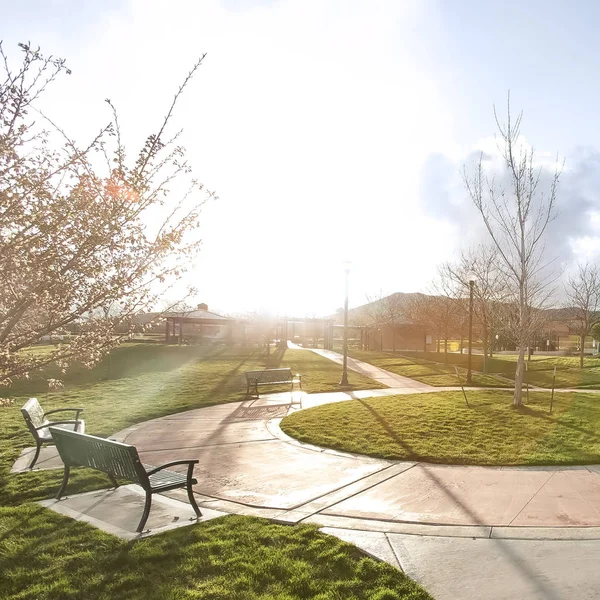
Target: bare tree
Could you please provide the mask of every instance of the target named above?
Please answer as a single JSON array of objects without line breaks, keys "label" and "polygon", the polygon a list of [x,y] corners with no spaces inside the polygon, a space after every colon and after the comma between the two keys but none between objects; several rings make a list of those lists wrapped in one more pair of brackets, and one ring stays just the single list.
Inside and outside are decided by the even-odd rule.
[{"label": "bare tree", "polygon": [[539,318],[552,292],[553,276],[548,272],[551,261],[546,262],[545,243],[547,227],[555,215],[555,205],[561,167],[557,165],[553,173],[546,177],[546,171],[536,165],[534,158],[534,150],[526,146],[520,135],[522,113],[513,121],[511,116],[509,95],[506,125],[501,124],[494,108],[494,113],[499,133],[498,147],[502,157],[504,168],[500,182],[484,172],[484,156],[482,152],[473,175],[464,170],[464,181],[468,194],[481,215],[494,246],[498,253],[499,264],[507,284],[507,301],[516,308],[509,332],[519,351],[515,377],[514,406],[522,405],[522,387],[525,370],[525,351],[539,325]]},{"label": "bare tree", "polygon": [[[470,279],[474,278],[473,293],[473,306],[475,329],[483,345],[484,372],[487,372],[487,359],[492,353],[494,335],[501,327],[500,311],[499,307],[506,301],[505,294],[505,278],[498,264],[497,253],[494,248],[482,244],[462,252],[457,262],[444,262],[440,267],[440,276],[453,282],[459,287],[461,295],[468,297],[470,290]],[[468,303],[463,303],[464,310],[468,311]],[[469,319],[467,313],[465,320]]]},{"label": "bare tree", "polygon": [[[382,343],[381,328],[387,323],[388,317],[384,302],[385,298],[381,292],[377,296],[372,296],[366,295],[367,303],[363,307],[363,312],[369,326],[375,331],[379,332],[380,346],[380,350],[383,350]],[[375,341],[375,347],[378,345]]]},{"label": "bare tree", "polygon": [[460,295],[460,287],[451,279],[444,277],[440,274],[439,278],[431,284],[432,295],[426,297],[425,306],[426,314],[438,333],[438,339],[443,340],[444,344],[444,364],[448,363],[448,346],[449,340],[457,335],[463,328],[464,304]]},{"label": "bare tree", "polygon": [[[85,146],[80,146],[38,110],[39,95],[62,73],[70,73],[63,60],[46,56],[28,44],[19,44],[23,54],[20,64],[13,68],[0,43],[0,55],[5,73],[0,73],[0,268],[3,280],[0,289],[0,384],[9,384],[12,378],[24,376],[52,361],[64,369],[74,360],[90,367],[128,334],[114,335],[119,325],[134,322],[135,316],[148,311],[185,271],[199,249],[198,226],[202,199],[195,195],[203,187],[192,178],[183,148],[177,144],[179,133],[168,134],[175,105],[201,63],[203,56],[194,66],[175,95],[166,117],[130,162],[127,158],[116,113],[111,103],[112,122]],[[54,334],[62,334],[78,329],[70,343],[58,344],[49,354],[27,353],[20,351]]]},{"label": "bare tree", "polygon": [[[431,316],[433,309],[432,304],[430,300],[430,296],[420,293],[406,295],[404,302],[403,310],[405,319],[409,322],[416,328],[422,329],[423,333],[423,351],[427,351],[427,338],[428,334],[434,334],[431,336],[439,339],[439,334],[437,330],[437,326]],[[439,342],[436,349],[439,351]]]},{"label": "bare tree", "polygon": [[389,295],[385,295],[381,292],[373,297],[367,296],[369,303],[365,308],[375,328],[380,328],[385,325],[390,326],[392,333],[392,349],[395,353],[396,347],[396,327],[401,320],[404,314],[404,307],[405,303],[401,295],[396,293]]},{"label": "bare tree", "polygon": [[600,271],[597,265],[586,264],[578,265],[578,270],[575,276],[568,277],[565,287],[567,300],[566,305],[570,314],[570,328],[575,331],[580,338],[580,368],[583,368],[584,358],[585,341],[595,324],[600,322],[600,315],[598,311],[600,300]]}]

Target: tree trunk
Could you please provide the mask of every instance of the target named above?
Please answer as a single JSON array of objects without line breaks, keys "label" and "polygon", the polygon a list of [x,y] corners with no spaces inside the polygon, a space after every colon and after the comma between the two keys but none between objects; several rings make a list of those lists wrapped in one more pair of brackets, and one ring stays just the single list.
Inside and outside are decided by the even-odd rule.
[{"label": "tree trunk", "polygon": [[513,406],[522,406],[522,392],[525,370],[525,345],[522,344],[519,348],[519,353],[516,370],[515,377],[515,388],[513,400]]},{"label": "tree trunk", "polygon": [[488,358],[487,353],[488,355],[488,344],[486,340],[484,340],[483,343],[483,373],[487,373],[487,368]]},{"label": "tree trunk", "polygon": [[580,335],[580,369],[582,369],[584,365],[584,356],[585,340],[586,336],[584,335]]},{"label": "tree trunk", "polygon": [[444,365],[447,365],[448,359],[448,338],[445,338],[444,341]]}]

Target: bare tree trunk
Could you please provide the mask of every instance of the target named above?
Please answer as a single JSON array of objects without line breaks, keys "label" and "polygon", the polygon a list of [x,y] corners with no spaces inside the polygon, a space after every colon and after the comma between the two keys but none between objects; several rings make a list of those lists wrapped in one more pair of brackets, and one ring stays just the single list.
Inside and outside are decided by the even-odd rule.
[{"label": "bare tree trunk", "polygon": [[488,347],[488,343],[484,338],[483,345],[483,373],[487,373],[487,361]]},{"label": "bare tree trunk", "polygon": [[447,336],[444,340],[444,365],[447,365],[448,359],[448,340]]},{"label": "bare tree trunk", "polygon": [[584,364],[584,354],[585,342],[586,336],[582,334],[581,336],[580,334],[580,369],[582,369]]},{"label": "bare tree trunk", "polygon": [[522,344],[519,348],[519,353],[516,370],[515,377],[515,388],[513,402],[513,406],[522,406],[522,390],[524,378],[525,370],[525,346]]}]

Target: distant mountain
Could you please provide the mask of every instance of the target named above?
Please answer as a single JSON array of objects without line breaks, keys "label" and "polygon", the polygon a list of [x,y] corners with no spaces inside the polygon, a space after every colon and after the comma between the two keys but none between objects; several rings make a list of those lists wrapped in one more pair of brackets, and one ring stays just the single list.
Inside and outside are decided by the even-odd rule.
[{"label": "distant mountain", "polygon": [[[349,322],[352,325],[367,325],[376,320],[382,324],[391,319],[389,315],[393,312],[397,316],[394,320],[397,325],[405,325],[414,324],[410,316],[410,304],[419,298],[423,298],[427,294],[417,293],[408,293],[398,292],[390,295],[348,310]],[[335,312],[337,313],[329,317],[335,320],[335,324],[343,324],[343,310]]]}]

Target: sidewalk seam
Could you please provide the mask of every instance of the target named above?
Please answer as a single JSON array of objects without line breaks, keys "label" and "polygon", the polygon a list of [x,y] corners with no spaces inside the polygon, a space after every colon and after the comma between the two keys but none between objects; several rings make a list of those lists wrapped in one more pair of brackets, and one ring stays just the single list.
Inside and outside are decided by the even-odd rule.
[{"label": "sidewalk seam", "polygon": [[538,494],[543,488],[558,471],[553,471],[551,475],[544,482],[539,488],[531,497],[522,508],[515,516],[506,527],[510,527],[517,518],[525,509]]},{"label": "sidewalk seam", "polygon": [[[344,488],[357,483],[391,468],[395,466],[395,464],[391,464],[378,470],[368,474],[353,481],[347,484],[341,486],[335,489],[315,497],[308,501],[297,505],[287,510],[291,511],[292,510],[297,510],[303,506],[305,506],[328,495],[339,491],[344,489]],[[326,509],[324,508],[311,514],[304,518],[307,518]],[[335,502],[326,508],[334,505],[342,501],[337,501],[339,502]],[[394,476],[392,475],[385,480],[391,479]],[[372,484],[374,485],[364,489],[368,489],[378,484]],[[416,465],[412,465],[408,470]],[[347,498],[352,497],[351,495]]]},{"label": "sidewalk seam", "polygon": [[396,560],[399,569],[403,572],[405,572],[404,568],[403,567],[399,556],[391,542],[389,538],[389,534],[386,532],[384,532],[384,536]]}]

